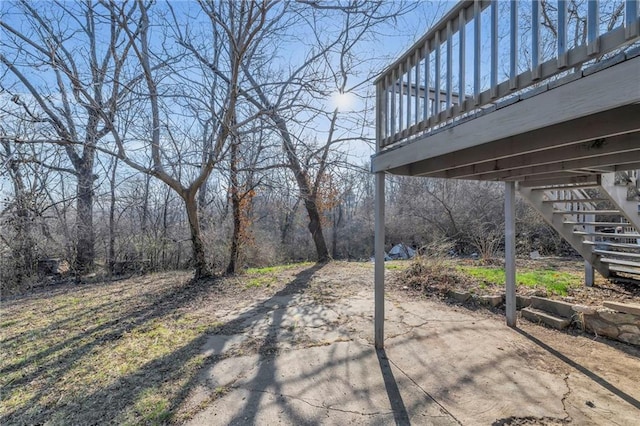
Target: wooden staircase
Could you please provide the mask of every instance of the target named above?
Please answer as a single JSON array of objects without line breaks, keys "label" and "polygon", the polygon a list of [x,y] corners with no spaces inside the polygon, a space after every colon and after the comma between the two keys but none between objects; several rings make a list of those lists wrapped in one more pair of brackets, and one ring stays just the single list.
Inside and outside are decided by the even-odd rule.
[{"label": "wooden staircase", "polygon": [[637,175],[634,171],[621,173],[607,173],[594,176],[593,182],[573,184],[533,186],[518,185],[518,191],[571,246],[605,278],[625,277],[640,280],[640,220],[636,186]]}]

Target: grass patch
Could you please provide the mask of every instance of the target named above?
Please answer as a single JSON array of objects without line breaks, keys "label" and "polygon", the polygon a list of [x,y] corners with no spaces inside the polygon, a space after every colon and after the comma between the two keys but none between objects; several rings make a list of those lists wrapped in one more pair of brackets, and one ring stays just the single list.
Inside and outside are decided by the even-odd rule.
[{"label": "grass patch", "polygon": [[165,397],[162,397],[156,389],[148,389],[144,391],[135,405],[136,412],[140,415],[138,416],[144,423],[149,424],[158,425],[163,423],[169,419],[170,413],[169,411],[170,403]]},{"label": "grass patch", "polygon": [[404,270],[408,268],[411,263],[410,261],[386,261],[385,264],[385,269],[390,270]]},{"label": "grass patch", "polygon": [[277,265],[259,268],[248,268],[245,272],[246,274],[251,275],[273,274],[282,272],[286,270],[293,269],[300,267],[306,267],[311,266],[315,263],[311,262],[302,262],[300,263]]},{"label": "grass patch", "polygon": [[60,288],[3,302],[1,309],[2,322],[0,348],[0,424],[162,424],[170,421],[184,398],[184,389],[192,381],[205,360],[201,348],[208,334],[221,326],[209,312],[199,309],[212,286],[190,284],[188,273],[165,273],[114,282]]},{"label": "grass patch", "polygon": [[277,265],[259,268],[249,268],[245,271],[244,276],[245,288],[249,289],[253,288],[270,287],[278,282],[278,275],[286,271],[303,267],[309,267],[315,264],[312,262],[302,262],[291,264]]},{"label": "grass patch", "polygon": [[246,288],[258,288],[263,286],[268,287],[277,282],[277,277],[273,276],[258,276],[256,277],[252,277],[247,279],[245,284]]},{"label": "grass patch", "polygon": [[[564,296],[568,295],[568,290],[572,287],[578,287],[582,285],[582,278],[572,273],[546,269],[547,270],[524,270],[516,272],[516,284],[532,288],[543,288],[553,294]],[[480,287],[490,285],[494,285],[501,286],[505,284],[505,272],[503,268],[497,268],[474,266],[458,266],[458,269],[464,274],[474,278],[480,282]]]},{"label": "grass patch", "polygon": [[259,292],[271,293],[293,281],[289,269],[302,269],[310,263],[257,269],[252,275],[206,282],[190,282],[191,274],[184,272],[170,272],[143,276],[112,282],[98,282],[80,285],[63,285],[33,294],[16,297],[0,304],[0,424],[129,424],[142,425],[180,423],[188,416],[190,408],[183,404],[197,378],[198,372],[207,359],[201,350],[209,335],[224,326],[216,317],[215,312],[246,300],[245,295],[253,287],[260,287]]}]

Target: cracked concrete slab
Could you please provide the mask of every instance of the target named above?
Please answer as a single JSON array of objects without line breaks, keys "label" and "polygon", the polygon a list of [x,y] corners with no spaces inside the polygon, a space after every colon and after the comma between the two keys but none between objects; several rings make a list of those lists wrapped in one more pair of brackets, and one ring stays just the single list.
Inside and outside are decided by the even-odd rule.
[{"label": "cracked concrete slab", "polygon": [[202,383],[194,400],[204,409],[192,416],[191,425],[234,424],[336,424],[437,424],[502,425],[606,424],[635,425],[640,417],[640,359],[633,350],[626,351],[587,337],[562,334],[529,324],[521,324],[518,330],[506,327],[503,317],[484,311],[472,311],[435,300],[403,296],[399,290],[389,293],[386,305],[385,352],[373,349],[373,294],[369,288],[351,291],[347,297],[319,298],[303,293],[277,296],[244,309],[231,319],[230,335],[214,337],[209,342],[208,355],[220,355],[223,359],[213,358],[203,371]]},{"label": "cracked concrete slab", "polygon": [[[236,379],[226,394],[192,419],[191,425],[230,424],[376,424],[387,424],[397,420],[418,424],[454,425],[458,423],[449,413],[419,387],[368,345],[351,342],[338,342],[327,346],[306,348],[284,353],[276,357],[262,360],[244,376]],[[389,386],[398,388],[395,398],[389,398]],[[374,374],[382,369],[383,374]]]}]

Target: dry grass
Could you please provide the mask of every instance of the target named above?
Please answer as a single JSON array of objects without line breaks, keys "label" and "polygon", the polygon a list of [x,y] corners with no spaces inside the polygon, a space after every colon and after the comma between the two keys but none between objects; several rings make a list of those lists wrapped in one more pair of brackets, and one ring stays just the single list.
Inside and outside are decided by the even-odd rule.
[{"label": "dry grass", "polygon": [[201,283],[190,283],[190,274],[181,272],[155,274],[118,281],[79,285],[64,284],[56,288],[3,301],[0,315],[1,350],[3,355],[0,361],[0,424],[95,424],[108,422],[120,424],[157,424],[180,421],[176,414],[196,381],[199,368],[205,360],[200,351],[208,335],[223,327],[216,313],[238,305],[246,305],[255,299],[267,297],[293,281],[299,272],[310,266],[302,265],[262,273],[270,284],[268,288],[254,288],[247,284],[251,277],[228,278]]}]

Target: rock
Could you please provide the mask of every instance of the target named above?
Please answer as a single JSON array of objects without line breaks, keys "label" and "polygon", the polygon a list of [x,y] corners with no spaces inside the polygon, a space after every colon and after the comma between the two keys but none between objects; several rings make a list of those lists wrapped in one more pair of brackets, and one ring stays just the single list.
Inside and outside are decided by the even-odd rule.
[{"label": "rock", "polygon": [[597,334],[613,338],[618,338],[619,331],[617,327],[607,322],[594,317],[584,316],[584,324],[587,329],[592,331]]},{"label": "rock", "polygon": [[516,305],[517,309],[522,309],[522,308],[530,306],[531,302],[531,298],[528,296],[524,296],[516,295]]},{"label": "rock", "polygon": [[640,334],[625,333],[621,333],[617,338],[617,339],[626,343],[627,343],[640,346]]},{"label": "rock", "polygon": [[596,314],[597,310],[595,307],[588,306],[582,305],[573,305],[572,308],[574,312],[581,313],[587,315],[592,315]]},{"label": "rock", "polygon": [[635,315],[616,312],[607,310],[608,311],[599,311],[598,313],[601,318],[612,323],[617,324],[633,324],[639,319]]},{"label": "rock", "polygon": [[623,324],[618,327],[621,333],[628,333],[635,334],[640,336],[640,327],[633,325],[627,324]]},{"label": "rock", "polygon": [[640,317],[640,304],[622,303],[608,301],[604,301],[603,305],[608,308],[616,311],[635,315]]},{"label": "rock", "polygon": [[541,256],[538,250],[535,250],[530,253],[530,257],[532,260],[536,260],[541,258]]},{"label": "rock", "polygon": [[463,303],[467,301],[471,298],[471,294],[467,292],[460,292],[452,290],[447,291],[447,296],[459,302]]},{"label": "rock", "polygon": [[503,303],[503,297],[500,295],[484,295],[479,297],[479,301],[483,304],[488,305],[492,307],[496,307]]}]

